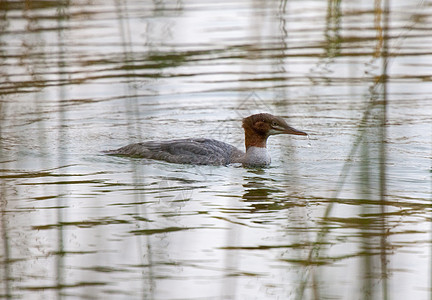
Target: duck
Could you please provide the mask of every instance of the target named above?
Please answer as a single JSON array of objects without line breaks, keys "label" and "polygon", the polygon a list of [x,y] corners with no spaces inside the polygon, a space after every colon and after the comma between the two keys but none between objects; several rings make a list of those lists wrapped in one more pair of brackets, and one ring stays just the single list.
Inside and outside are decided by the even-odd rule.
[{"label": "duck", "polygon": [[246,167],[268,167],[271,163],[271,158],[267,150],[267,141],[270,136],[274,135],[285,134],[307,136],[306,132],[298,130],[288,125],[285,120],[281,117],[266,113],[259,113],[247,117],[242,120],[242,126],[244,130],[245,138],[245,152],[234,146],[224,142],[208,138],[187,138],[162,141],[148,141],[130,144],[117,149],[105,151],[107,155],[116,155],[142,158],[169,162],[172,163],[198,165],[225,165],[239,163]]}]

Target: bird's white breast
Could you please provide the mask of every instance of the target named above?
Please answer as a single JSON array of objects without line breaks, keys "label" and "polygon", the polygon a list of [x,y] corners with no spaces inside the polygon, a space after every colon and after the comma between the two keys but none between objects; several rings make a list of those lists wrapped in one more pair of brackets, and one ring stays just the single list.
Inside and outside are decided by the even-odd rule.
[{"label": "bird's white breast", "polygon": [[245,157],[243,164],[247,166],[266,166],[270,164],[271,163],[271,159],[269,153],[267,152],[267,148],[265,148],[252,146],[247,149]]}]

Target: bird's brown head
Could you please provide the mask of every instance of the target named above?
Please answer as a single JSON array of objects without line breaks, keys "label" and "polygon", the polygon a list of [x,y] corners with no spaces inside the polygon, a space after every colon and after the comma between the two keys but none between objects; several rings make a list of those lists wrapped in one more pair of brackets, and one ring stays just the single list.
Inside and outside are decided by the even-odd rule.
[{"label": "bird's brown head", "polygon": [[262,113],[256,114],[243,119],[243,128],[246,130],[253,130],[258,134],[267,136],[271,135],[280,134],[306,135],[307,133],[293,128],[288,125],[283,118],[266,113]]},{"label": "bird's brown head", "polygon": [[288,125],[283,118],[266,113],[261,113],[252,115],[243,119],[243,127],[245,131],[246,147],[247,149],[249,146],[266,147],[266,140],[270,135],[283,134],[303,135],[307,135],[307,133],[296,129]]}]

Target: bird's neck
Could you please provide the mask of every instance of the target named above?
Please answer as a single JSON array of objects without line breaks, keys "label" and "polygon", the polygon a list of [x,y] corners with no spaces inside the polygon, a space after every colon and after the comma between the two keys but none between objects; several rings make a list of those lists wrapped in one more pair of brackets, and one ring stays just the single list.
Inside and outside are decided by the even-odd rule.
[{"label": "bird's neck", "polygon": [[268,136],[268,135],[258,133],[252,129],[250,128],[245,128],[245,143],[246,151],[251,147],[253,147],[266,148],[266,144]]}]

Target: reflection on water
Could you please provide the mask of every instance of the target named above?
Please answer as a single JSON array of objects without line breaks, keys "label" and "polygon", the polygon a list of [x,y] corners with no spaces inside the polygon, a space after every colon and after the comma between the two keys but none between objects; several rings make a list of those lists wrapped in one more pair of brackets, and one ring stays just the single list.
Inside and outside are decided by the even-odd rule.
[{"label": "reflection on water", "polygon": [[[0,1],[0,73],[0,184],[1,206],[0,295],[4,298],[47,299],[108,298],[121,299],[384,299],[431,298],[431,126],[430,30],[432,7],[427,1],[286,1],[235,1],[219,3],[204,1],[127,1]],[[269,169],[248,169],[240,167],[187,166],[102,155],[102,151],[142,140],[200,136],[213,137],[243,148],[241,118],[262,111],[284,116],[290,124],[311,134],[310,140],[294,137],[271,137],[269,141],[273,163]]]}]

